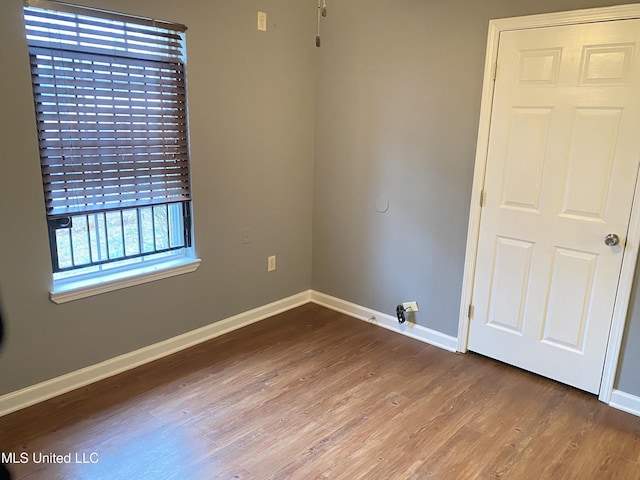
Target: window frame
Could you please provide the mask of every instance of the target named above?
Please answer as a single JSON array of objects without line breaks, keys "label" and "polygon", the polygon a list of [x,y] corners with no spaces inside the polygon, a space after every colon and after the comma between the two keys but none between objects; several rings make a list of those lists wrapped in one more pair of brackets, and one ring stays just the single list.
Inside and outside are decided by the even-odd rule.
[{"label": "window frame", "polygon": [[[47,0],[25,0],[24,5],[25,24],[27,24],[27,15],[33,12],[32,8],[43,9],[42,16],[49,14],[53,16],[69,14],[76,15],[69,18],[76,20],[76,29],[87,20],[89,22],[94,21],[107,21],[122,22],[122,30],[126,35],[130,26],[141,26],[141,32],[145,34],[144,27],[149,31],[156,31],[149,28],[158,29],[167,29],[167,37],[173,31],[180,31],[180,41],[171,40],[173,51],[180,51],[180,56],[175,58],[180,58],[181,71],[181,81],[183,85],[183,118],[181,122],[185,127],[178,132],[184,139],[183,143],[186,147],[186,161],[182,159],[180,165],[186,165],[181,172],[182,178],[180,186],[184,192],[184,168],[186,168],[186,175],[187,195],[170,197],[162,201],[162,197],[154,202],[153,193],[151,193],[151,200],[138,200],[133,204],[123,203],[117,198],[114,204],[103,203],[104,208],[96,207],[89,207],[84,211],[82,206],[77,211],[73,207],[69,208],[69,213],[61,212],[51,213],[51,202],[46,190],[45,179],[45,161],[42,155],[46,155],[46,151],[41,134],[43,127],[39,126],[38,134],[41,153],[41,163],[43,170],[43,185],[47,209],[47,219],[51,260],[53,275],[53,282],[50,294],[51,300],[58,304],[68,301],[135,285],[194,271],[198,268],[200,261],[195,255],[195,249],[193,240],[192,203],[191,195],[190,162],[188,148],[189,143],[187,102],[186,97],[186,39],[183,34],[186,29],[184,25],[158,20],[132,16],[115,12],[111,12],[67,4],[51,2]],[[112,259],[94,261],[90,254],[91,263],[60,269],[57,258],[58,252],[56,244],[56,231],[60,229],[59,223],[65,224],[64,219],[85,214],[88,221],[90,215],[99,214],[106,215],[106,211],[119,211],[122,219],[122,212],[127,210],[154,207],[158,205],[166,205],[175,203],[182,203],[182,232],[185,244],[161,250],[145,252],[140,251],[137,255],[127,255],[125,251],[123,256]],[[78,35],[77,45],[67,48],[59,43],[51,47],[52,56],[56,51],[62,58],[68,50],[76,55],[85,55],[92,58],[94,62],[100,60],[100,55],[107,56],[111,54],[111,50],[103,51],[84,51],[85,46],[80,46],[82,39]],[[129,136],[140,136],[139,130],[151,133],[152,128],[156,128],[150,117],[143,117],[148,120],[141,122],[136,118],[135,127],[133,117],[138,115],[131,114]],[[37,31],[31,25],[31,30],[27,29],[27,35],[32,35],[26,39],[29,47],[29,58],[31,63],[37,58],[35,51],[42,51],[42,47],[36,39],[47,36],[43,34],[39,37]],[[146,55],[137,53],[131,53],[128,42],[125,47],[126,52],[122,58],[130,58],[133,62],[138,61],[154,62],[152,55]],[[95,117],[93,122],[98,130],[92,130],[91,136],[96,138],[100,142],[105,129],[102,125],[100,117]],[[117,123],[115,104],[116,96],[121,90],[114,86],[112,90],[112,97],[113,119],[108,118],[107,123]],[[32,82],[36,114],[38,110],[36,87],[39,83],[35,80],[41,81],[37,74],[33,72]],[[149,93],[144,88],[141,93],[130,93],[132,99],[137,101],[142,97],[146,103],[150,97]],[[161,69],[160,74],[156,76],[162,95],[172,96],[172,90],[167,94],[162,91],[165,75]],[[64,111],[56,99],[52,109],[60,116],[69,112],[78,113],[73,110]],[[160,129],[166,129],[165,122],[165,102],[161,104],[159,116],[161,124]],[[69,127],[74,129],[76,136],[82,137],[87,131],[81,126]],[[142,187],[137,187],[140,176],[136,174],[128,177],[134,179],[129,182],[138,190]],[[158,184],[157,176],[146,176],[151,179],[147,181],[153,192],[154,184]],[[60,277],[56,275],[64,271],[68,272],[76,270],[80,273]],[[170,187],[171,178],[177,178],[174,173],[173,177],[166,173],[164,178],[169,178],[164,182]],[[77,103],[82,102],[85,97],[80,95],[72,97]],[[57,90],[58,84],[54,77],[49,83]],[[125,263],[133,259],[140,259],[134,263],[126,265],[117,265],[121,263]],[[98,164],[102,165],[102,153],[97,152]],[[57,126],[58,136],[63,137],[62,126]],[[138,158],[133,150],[133,156],[127,157],[136,163]],[[94,185],[106,189],[99,179]],[[112,77],[114,76],[114,69],[105,69]],[[94,190],[86,187],[84,182],[79,190]],[[172,191],[168,187],[164,187],[167,195],[171,195]],[[171,166],[163,168],[173,174],[176,170],[170,171]],[[116,170],[120,170],[118,160],[115,161]],[[162,68],[162,60],[157,60],[157,64]],[[97,271],[85,272],[97,266]],[[172,101],[177,101],[169,98],[169,106],[173,105]],[[156,236],[155,225],[151,233]],[[46,27],[50,30],[60,30],[53,27]],[[113,85],[120,82],[111,79]],[[83,124],[85,121],[77,121],[77,125]],[[161,134],[163,139],[170,134]],[[57,91],[53,98],[59,98]],[[139,150],[146,151],[146,147],[144,146]],[[116,145],[120,145],[116,135]],[[116,156],[119,160],[121,156],[118,152]],[[167,206],[167,218],[169,214],[169,207]],[[66,161],[62,154],[62,163]],[[158,44],[160,51],[163,44]],[[162,253],[167,255],[157,258]],[[113,58],[120,56],[114,53]],[[42,122],[37,121],[38,125],[42,125]],[[90,88],[100,88],[93,85]],[[144,112],[149,110],[146,106]],[[154,43],[151,48],[156,48]],[[179,44],[179,49],[174,47]],[[167,139],[162,141],[167,144]],[[165,164],[171,163],[164,160]],[[66,12],[61,14],[54,12]],[[141,129],[136,125],[142,125]],[[71,231],[68,235],[71,239]],[[123,251],[126,249],[123,243]],[[108,266],[102,269],[102,265]],[[77,74],[73,73],[74,79]],[[135,128],[136,134],[132,133]],[[146,162],[151,163],[152,159]],[[89,239],[89,232],[86,237]],[[124,152],[128,150],[118,150]],[[120,193],[116,197],[121,197]],[[83,178],[83,182],[87,181]],[[156,54],[163,55],[163,53]]]}]

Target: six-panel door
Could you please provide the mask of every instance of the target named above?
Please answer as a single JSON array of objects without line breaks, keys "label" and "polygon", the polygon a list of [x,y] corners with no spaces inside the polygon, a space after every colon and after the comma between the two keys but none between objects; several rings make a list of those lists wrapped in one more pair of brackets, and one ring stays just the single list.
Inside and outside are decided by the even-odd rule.
[{"label": "six-panel door", "polygon": [[[470,324],[469,349],[594,393],[599,389],[640,155],[640,92],[639,53],[640,20],[632,20],[501,32],[485,182],[485,205],[482,210],[473,299],[476,314]],[[605,236],[611,233],[617,234],[621,243],[616,246],[605,245]]]}]

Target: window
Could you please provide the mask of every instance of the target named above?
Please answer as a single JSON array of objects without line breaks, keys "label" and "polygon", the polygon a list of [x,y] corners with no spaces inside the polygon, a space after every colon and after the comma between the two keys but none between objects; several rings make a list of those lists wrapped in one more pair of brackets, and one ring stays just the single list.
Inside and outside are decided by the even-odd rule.
[{"label": "window", "polygon": [[184,26],[165,22],[39,0],[26,0],[24,14],[29,51],[45,201],[54,281],[138,268],[143,264],[187,255],[191,250],[191,204],[186,97]]}]

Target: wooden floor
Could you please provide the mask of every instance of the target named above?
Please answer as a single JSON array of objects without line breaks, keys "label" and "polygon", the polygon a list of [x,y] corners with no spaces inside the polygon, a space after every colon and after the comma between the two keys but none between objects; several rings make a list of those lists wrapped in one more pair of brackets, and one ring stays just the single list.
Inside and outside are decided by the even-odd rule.
[{"label": "wooden floor", "polygon": [[[606,406],[593,396],[473,354],[453,354],[323,308],[309,304],[185,351],[10,415],[0,418],[0,448],[21,458],[23,453],[29,462],[10,465],[16,479],[155,479],[442,479],[640,479],[640,418]],[[70,463],[34,463],[42,454],[71,455]]]}]

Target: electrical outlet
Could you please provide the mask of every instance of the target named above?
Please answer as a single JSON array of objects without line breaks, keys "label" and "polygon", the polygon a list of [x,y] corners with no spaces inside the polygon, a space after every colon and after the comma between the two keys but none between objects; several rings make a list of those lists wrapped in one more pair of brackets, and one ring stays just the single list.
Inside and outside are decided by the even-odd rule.
[{"label": "electrical outlet", "polygon": [[276,270],[276,257],[275,255],[273,256],[269,256],[268,259],[268,272]]},{"label": "electrical outlet", "polygon": [[264,12],[258,11],[257,16],[257,29],[260,31],[266,31],[267,29],[267,16],[266,12]]},{"label": "electrical outlet", "polygon": [[418,305],[416,301],[411,301],[413,302],[405,302],[402,304],[403,306],[407,312],[416,312],[420,309],[418,309]]}]

